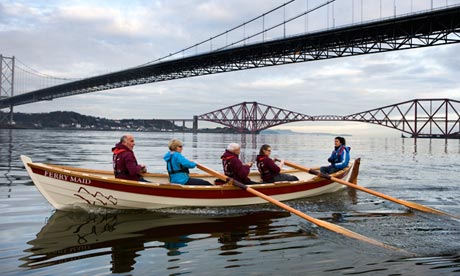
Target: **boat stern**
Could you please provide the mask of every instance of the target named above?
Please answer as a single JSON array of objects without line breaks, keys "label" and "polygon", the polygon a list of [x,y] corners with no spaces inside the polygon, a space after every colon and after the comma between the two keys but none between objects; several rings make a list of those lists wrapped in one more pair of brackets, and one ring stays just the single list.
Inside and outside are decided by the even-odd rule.
[{"label": "boat stern", "polygon": [[360,165],[360,162],[361,158],[358,158],[354,160],[351,170],[352,170],[350,175],[348,178],[348,182],[355,184],[358,184],[358,177]]}]

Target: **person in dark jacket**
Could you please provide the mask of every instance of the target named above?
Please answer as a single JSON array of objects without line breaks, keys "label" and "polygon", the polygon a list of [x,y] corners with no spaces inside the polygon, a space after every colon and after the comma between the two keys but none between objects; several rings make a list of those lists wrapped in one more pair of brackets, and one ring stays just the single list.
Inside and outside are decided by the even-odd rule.
[{"label": "person in dark jacket", "polygon": [[241,151],[239,144],[234,143],[230,143],[224,153],[221,157],[224,171],[225,175],[234,179],[244,184],[255,184],[258,183],[253,181],[248,177],[250,169],[254,162],[249,162],[245,164],[239,159],[239,155]]},{"label": "person in dark jacket", "polygon": [[116,178],[139,181],[149,182],[143,178],[141,174],[147,172],[145,165],[138,164],[136,158],[134,154],[133,149],[135,145],[135,141],[133,136],[129,134],[126,134],[121,137],[120,142],[115,145],[112,149],[113,155],[113,164],[114,174]]},{"label": "person in dark jacket", "polygon": [[281,173],[280,172],[284,164],[284,160],[281,161],[279,166],[275,164],[274,160],[270,158],[271,150],[270,145],[265,144],[260,147],[259,155],[256,157],[257,167],[259,171],[264,182],[268,182],[270,183],[274,182],[287,181],[296,181],[300,180],[295,176]]},{"label": "person in dark jacket", "polygon": [[328,158],[329,166],[324,166],[319,169],[323,173],[331,174],[341,170],[347,167],[349,163],[350,157],[349,153],[351,148],[346,146],[346,142],[345,138],[341,137],[335,137],[334,142],[334,149],[332,152],[330,157]]},{"label": "person in dark jacket", "polygon": [[168,146],[169,150],[164,156],[163,159],[165,160],[171,183],[174,183],[186,185],[213,185],[210,183],[202,179],[196,178],[191,178],[189,175],[189,168],[195,168],[196,164],[193,160],[189,160],[182,155],[183,144],[180,140],[174,139],[170,141]]}]

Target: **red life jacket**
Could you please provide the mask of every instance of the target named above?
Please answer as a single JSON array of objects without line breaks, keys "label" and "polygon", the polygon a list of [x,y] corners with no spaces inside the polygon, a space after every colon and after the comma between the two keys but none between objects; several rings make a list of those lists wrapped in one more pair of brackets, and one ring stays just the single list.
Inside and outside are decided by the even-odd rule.
[{"label": "red life jacket", "polygon": [[270,171],[269,170],[265,168],[265,164],[264,164],[263,160],[267,158],[267,156],[259,156],[257,159],[257,167],[261,175],[270,173]]},{"label": "red life jacket", "polygon": [[265,181],[269,182],[273,182],[273,176],[271,171],[267,168],[265,168],[265,165],[264,160],[269,157],[265,155],[263,156],[258,156],[256,162],[257,160],[257,167],[262,179]]},{"label": "red life jacket", "polygon": [[123,153],[124,152],[128,150],[124,149],[117,148],[112,151],[113,153],[113,168],[115,177],[122,174],[127,175],[129,175],[129,172],[125,171],[118,170],[117,166],[119,159],[119,154]]},{"label": "red life jacket", "polygon": [[221,157],[222,161],[223,168],[224,172],[225,175],[229,177],[233,177],[234,175],[233,171],[229,170],[230,160],[236,156],[233,155],[232,155],[225,157]]}]

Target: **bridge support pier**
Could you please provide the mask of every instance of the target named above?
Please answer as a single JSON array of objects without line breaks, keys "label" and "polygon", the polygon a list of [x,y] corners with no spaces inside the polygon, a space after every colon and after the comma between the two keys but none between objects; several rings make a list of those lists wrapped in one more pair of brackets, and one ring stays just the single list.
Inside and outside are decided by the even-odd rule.
[{"label": "bridge support pier", "polygon": [[13,112],[13,106],[11,105],[10,107],[9,120],[8,124],[11,126],[14,125]]},{"label": "bridge support pier", "polygon": [[193,133],[197,133],[198,131],[198,116],[194,115],[196,116],[193,116]]}]

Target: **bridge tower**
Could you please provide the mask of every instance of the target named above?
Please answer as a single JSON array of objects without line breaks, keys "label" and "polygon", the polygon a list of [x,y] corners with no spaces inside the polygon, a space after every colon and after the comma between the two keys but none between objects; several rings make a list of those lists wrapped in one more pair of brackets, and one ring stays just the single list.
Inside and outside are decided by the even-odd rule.
[{"label": "bridge tower", "polygon": [[[15,61],[15,57],[6,57],[0,54],[0,99],[8,98],[13,97],[14,93],[14,75]],[[10,125],[14,125],[13,116],[13,105],[10,105],[10,110],[9,114],[0,114],[0,126],[6,122]]]}]

